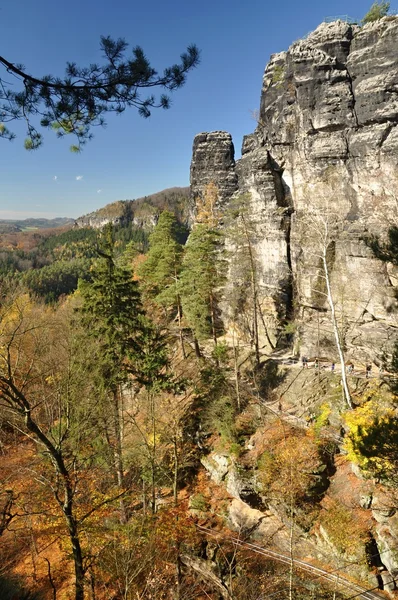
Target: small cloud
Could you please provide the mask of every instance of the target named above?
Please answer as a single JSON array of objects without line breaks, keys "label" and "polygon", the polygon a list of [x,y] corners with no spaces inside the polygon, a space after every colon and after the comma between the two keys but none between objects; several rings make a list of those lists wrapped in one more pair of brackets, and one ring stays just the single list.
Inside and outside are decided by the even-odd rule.
[{"label": "small cloud", "polygon": [[58,180],[58,176],[56,175],[53,176],[53,181],[57,181]]},{"label": "small cloud", "polygon": [[80,175],[76,176],[76,181],[79,181],[83,179],[83,175]]},{"label": "small cloud", "polygon": [[102,191],[102,189],[98,189],[97,192],[97,194],[100,194]]}]

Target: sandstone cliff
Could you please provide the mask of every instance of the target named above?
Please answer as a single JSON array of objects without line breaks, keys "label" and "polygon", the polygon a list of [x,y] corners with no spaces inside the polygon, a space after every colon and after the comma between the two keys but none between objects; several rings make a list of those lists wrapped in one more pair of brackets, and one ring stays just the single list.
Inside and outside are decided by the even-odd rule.
[{"label": "sandstone cliff", "polygon": [[300,325],[297,337],[301,352],[314,354],[320,351],[333,354],[330,318],[319,259],[318,223],[326,221],[330,229],[327,248],[332,287],[343,338],[350,356],[378,362],[397,337],[396,296],[398,281],[397,269],[374,258],[363,239],[372,234],[384,236],[392,223],[397,222],[398,194],[398,17],[386,17],[363,27],[340,21],[322,24],[307,37],[294,43],[287,51],[272,56],[264,74],[258,125],[254,133],[243,138],[242,159],[235,162],[231,136],[225,132],[202,133],[195,137],[191,170],[191,193],[193,198],[201,195],[206,184],[212,181],[218,185],[220,206],[225,207],[232,197],[245,193],[256,225],[255,247],[259,262],[259,286],[265,326],[274,341],[282,320],[295,318]]}]

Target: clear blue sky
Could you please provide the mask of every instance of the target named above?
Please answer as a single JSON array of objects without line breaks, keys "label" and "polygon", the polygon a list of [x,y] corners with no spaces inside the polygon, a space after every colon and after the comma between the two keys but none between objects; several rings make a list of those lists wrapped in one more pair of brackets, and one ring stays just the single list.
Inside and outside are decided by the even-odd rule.
[{"label": "clear blue sky", "polygon": [[50,0],[17,0],[0,4],[1,36],[1,55],[11,62],[20,63],[33,75],[62,74],[65,62],[70,60],[82,65],[100,61],[99,44],[100,35],[122,36],[133,45],[141,45],[155,68],[160,70],[176,61],[189,43],[196,43],[201,50],[201,64],[188,78],[186,85],[174,94],[170,111],[154,111],[150,119],[144,120],[131,110],[119,117],[109,116],[107,129],[96,129],[94,138],[78,156],[67,150],[74,140],[57,140],[52,132],[45,132],[44,146],[39,151],[27,152],[23,146],[23,130],[17,126],[18,138],[11,143],[0,139],[1,180],[0,195],[0,218],[24,218],[28,216],[79,216],[118,199],[133,199],[168,187],[188,185],[192,142],[195,133],[217,129],[232,132],[238,157],[243,135],[252,132],[256,125],[250,112],[258,108],[263,70],[271,54],[288,48],[291,42],[315,28],[327,16],[346,14],[360,19],[370,6],[372,0],[337,0],[333,2],[318,0],[251,1],[217,0],[153,0],[149,2],[133,0],[69,0],[65,2]]}]

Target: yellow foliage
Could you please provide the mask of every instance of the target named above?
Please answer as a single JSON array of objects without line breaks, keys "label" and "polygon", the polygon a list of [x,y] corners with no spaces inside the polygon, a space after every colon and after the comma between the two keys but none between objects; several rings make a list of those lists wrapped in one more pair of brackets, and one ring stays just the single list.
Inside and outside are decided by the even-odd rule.
[{"label": "yellow foliage", "polygon": [[314,476],[318,473],[322,463],[317,442],[310,434],[304,435],[300,432],[289,432],[288,438],[282,439],[264,452],[259,461],[259,478],[265,489],[276,496],[293,497],[298,503],[306,497],[315,481]]},{"label": "yellow foliage", "polygon": [[387,450],[396,433],[397,423],[396,415],[393,409],[381,406],[377,396],[356,409],[345,414],[344,419],[350,432],[344,441],[343,447],[349,460],[357,464],[366,471],[386,475],[394,470],[394,465]]},{"label": "yellow foliage", "polygon": [[[368,537],[370,524],[365,511],[359,510],[353,510],[343,505],[340,501],[328,499],[325,503],[325,510],[321,513],[320,520],[321,524],[324,528],[330,540],[339,552],[349,555],[358,555],[358,553],[364,554],[364,543]],[[364,561],[366,556],[363,556]]]},{"label": "yellow foliage", "polygon": [[319,435],[321,429],[325,427],[329,424],[329,417],[331,413],[331,409],[330,404],[325,403],[320,406],[320,410],[315,420],[314,427],[313,426],[315,435]]},{"label": "yellow foliage", "polygon": [[197,198],[196,201],[197,213],[195,222],[204,224],[211,228],[217,227],[220,220],[220,213],[217,206],[219,195],[218,188],[214,182],[210,182],[205,188],[203,198]]}]

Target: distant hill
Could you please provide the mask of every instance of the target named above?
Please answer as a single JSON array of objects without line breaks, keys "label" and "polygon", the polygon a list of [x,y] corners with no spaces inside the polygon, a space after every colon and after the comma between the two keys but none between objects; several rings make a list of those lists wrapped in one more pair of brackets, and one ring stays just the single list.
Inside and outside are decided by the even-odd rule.
[{"label": "distant hill", "polygon": [[63,217],[51,219],[39,218],[30,218],[22,220],[6,220],[0,219],[0,233],[10,233],[36,229],[50,229],[74,224],[74,219]]},{"label": "distant hill", "polygon": [[149,229],[155,225],[159,214],[164,210],[168,210],[174,213],[180,222],[185,224],[188,220],[189,206],[189,187],[172,187],[145,197],[132,200],[122,200],[116,201],[77,219],[76,224],[80,227],[88,227],[99,228],[110,222],[116,224],[125,225],[131,223],[138,227],[145,229]]}]

